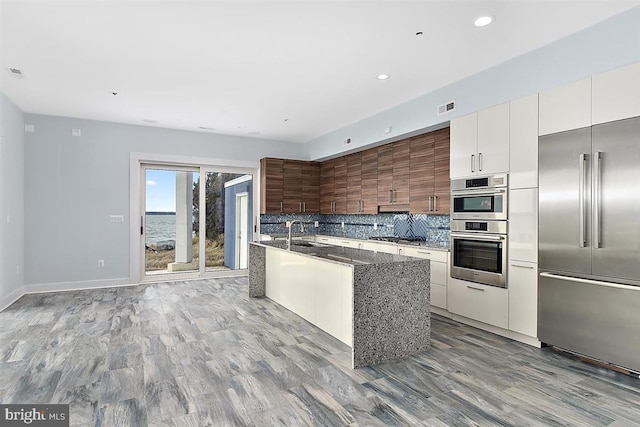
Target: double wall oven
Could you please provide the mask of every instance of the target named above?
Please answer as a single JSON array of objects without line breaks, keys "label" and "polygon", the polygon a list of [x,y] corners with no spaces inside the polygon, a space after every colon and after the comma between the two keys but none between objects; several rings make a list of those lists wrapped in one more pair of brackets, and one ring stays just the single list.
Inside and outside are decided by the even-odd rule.
[{"label": "double wall oven", "polygon": [[506,287],[507,255],[508,174],[498,174],[490,176],[452,180],[451,185],[451,250],[452,256],[450,277],[500,287]]}]

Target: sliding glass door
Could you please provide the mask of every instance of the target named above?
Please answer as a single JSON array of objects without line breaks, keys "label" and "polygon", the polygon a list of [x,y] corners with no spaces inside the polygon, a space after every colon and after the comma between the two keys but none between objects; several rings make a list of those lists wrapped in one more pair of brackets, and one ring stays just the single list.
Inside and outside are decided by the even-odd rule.
[{"label": "sliding glass door", "polygon": [[143,253],[142,280],[155,280],[196,277],[247,269],[248,243],[252,238],[252,216],[253,174],[239,171],[217,169],[202,167],[187,167],[151,164],[142,166],[144,181],[142,192],[141,241]]}]

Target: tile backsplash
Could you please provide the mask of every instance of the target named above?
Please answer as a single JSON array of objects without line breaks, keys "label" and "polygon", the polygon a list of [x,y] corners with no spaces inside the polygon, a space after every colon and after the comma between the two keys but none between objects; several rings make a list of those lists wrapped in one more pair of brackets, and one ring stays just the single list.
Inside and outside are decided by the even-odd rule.
[{"label": "tile backsplash", "polygon": [[[403,214],[390,214],[365,215],[361,214],[330,215],[316,214],[260,214],[260,233],[271,235],[288,235],[287,221],[297,220],[302,221],[305,226],[305,234],[323,234],[350,238],[367,239],[371,237],[388,237],[417,238],[436,246],[447,246],[449,241],[450,226],[449,215]],[[294,225],[293,234],[298,236],[302,234],[298,227]],[[317,220],[318,226],[314,226]]]}]

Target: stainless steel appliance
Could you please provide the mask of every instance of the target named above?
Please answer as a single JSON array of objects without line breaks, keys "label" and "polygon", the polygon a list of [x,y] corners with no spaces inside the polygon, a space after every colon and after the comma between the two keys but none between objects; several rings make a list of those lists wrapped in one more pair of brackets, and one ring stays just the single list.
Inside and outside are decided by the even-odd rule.
[{"label": "stainless steel appliance", "polygon": [[465,179],[456,179],[451,181],[451,215],[452,219],[484,219],[507,220],[507,201],[508,197],[507,186],[507,174],[497,174],[489,176]]},{"label": "stainless steel appliance", "polygon": [[466,220],[451,220],[451,252],[452,256],[450,273],[451,277],[474,282],[501,287],[506,287],[507,255],[507,221],[483,220],[474,221]]},{"label": "stainless steel appliance", "polygon": [[539,338],[542,342],[626,368],[640,373],[640,117],[539,137]]}]

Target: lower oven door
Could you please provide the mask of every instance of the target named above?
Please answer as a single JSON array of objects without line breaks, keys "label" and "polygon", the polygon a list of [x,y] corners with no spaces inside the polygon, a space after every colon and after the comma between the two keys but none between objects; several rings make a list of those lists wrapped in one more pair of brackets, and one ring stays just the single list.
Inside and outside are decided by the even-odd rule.
[{"label": "lower oven door", "polygon": [[466,233],[451,233],[451,250],[452,254],[451,277],[478,283],[506,288],[507,250],[507,242],[506,235],[498,234]]}]

